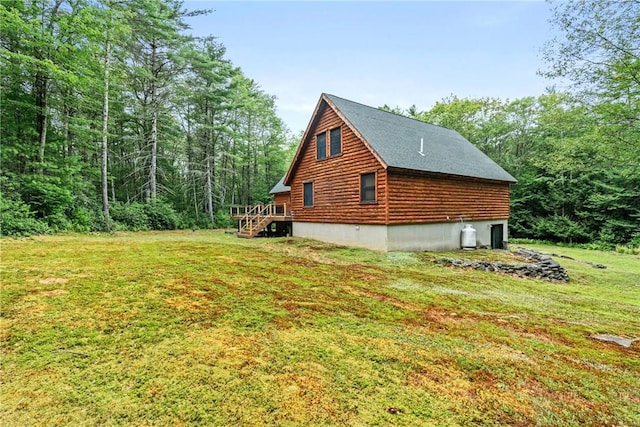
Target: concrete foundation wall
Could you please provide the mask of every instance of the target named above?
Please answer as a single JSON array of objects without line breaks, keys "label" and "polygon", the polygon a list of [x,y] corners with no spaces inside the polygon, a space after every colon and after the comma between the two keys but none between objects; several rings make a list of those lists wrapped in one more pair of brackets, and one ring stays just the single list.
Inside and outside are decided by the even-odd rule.
[{"label": "concrete foundation wall", "polygon": [[387,227],[383,225],[341,224],[314,223],[304,222],[293,222],[293,236],[298,237],[309,238],[341,245],[366,248],[376,250],[387,251]]},{"label": "concrete foundation wall", "polygon": [[504,240],[507,240],[507,220],[490,220],[486,221],[466,221],[465,223],[455,222],[427,224],[418,224],[396,225],[388,227],[387,248],[388,251],[400,250],[411,251],[444,251],[460,249],[460,236],[462,228],[464,224],[472,224],[476,231],[476,246],[481,247],[486,246],[491,247],[491,228],[492,224],[502,224],[504,228]]},{"label": "concrete foundation wall", "polygon": [[[362,247],[375,250],[386,251],[443,251],[460,249],[460,233],[464,224],[458,222],[427,224],[392,225],[336,224],[297,222],[293,222],[293,236],[313,239],[347,246]],[[488,220],[486,221],[467,221],[465,224],[472,224],[476,231],[476,237],[477,247],[491,246],[491,227],[495,224],[502,224],[504,229],[504,240],[507,241],[507,220]]]}]

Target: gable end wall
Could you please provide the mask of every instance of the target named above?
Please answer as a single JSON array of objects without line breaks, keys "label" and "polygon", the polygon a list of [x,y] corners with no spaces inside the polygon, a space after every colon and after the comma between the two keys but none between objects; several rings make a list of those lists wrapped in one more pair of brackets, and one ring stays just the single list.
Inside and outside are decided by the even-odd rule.
[{"label": "gable end wall", "polygon": [[[314,121],[315,125],[310,129],[299,154],[298,164],[290,180],[291,192],[291,204],[294,222],[385,224],[385,209],[386,171],[365,145],[338,116],[334,111],[326,105],[319,109],[319,117]],[[342,154],[321,160],[316,160],[315,136],[319,133],[338,127],[342,127]],[[377,181],[376,192],[377,202],[366,204],[360,203],[360,174],[375,172]],[[303,184],[310,181],[314,182],[314,207],[303,207]],[[331,154],[328,147],[327,156]]]}]

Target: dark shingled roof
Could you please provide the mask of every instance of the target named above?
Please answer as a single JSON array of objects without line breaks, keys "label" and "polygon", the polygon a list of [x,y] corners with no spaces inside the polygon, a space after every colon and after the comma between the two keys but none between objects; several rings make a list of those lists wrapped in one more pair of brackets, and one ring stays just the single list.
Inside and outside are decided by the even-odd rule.
[{"label": "dark shingled roof", "polygon": [[[328,94],[323,94],[339,111],[349,123],[366,141],[388,167],[431,172],[501,181],[516,182],[515,178],[508,173],[456,131],[384,111]],[[421,138],[424,142],[423,157],[420,153]]]},{"label": "dark shingled roof", "polygon": [[270,190],[270,194],[273,194],[285,192],[290,192],[290,186],[288,186],[284,185],[284,180],[286,176],[283,176],[277,184]]}]

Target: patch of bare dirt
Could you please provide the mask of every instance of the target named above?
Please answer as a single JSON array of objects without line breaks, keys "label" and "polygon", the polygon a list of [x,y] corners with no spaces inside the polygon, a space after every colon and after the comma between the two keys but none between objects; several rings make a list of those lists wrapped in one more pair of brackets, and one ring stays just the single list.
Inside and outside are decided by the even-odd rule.
[{"label": "patch of bare dirt", "polygon": [[39,283],[42,284],[48,285],[53,284],[64,284],[68,282],[68,279],[62,278],[58,278],[52,277],[54,278],[47,278],[39,280]]},{"label": "patch of bare dirt", "polygon": [[42,295],[48,297],[52,297],[56,296],[65,295],[69,293],[68,291],[60,289],[56,289],[54,290],[42,292]]}]

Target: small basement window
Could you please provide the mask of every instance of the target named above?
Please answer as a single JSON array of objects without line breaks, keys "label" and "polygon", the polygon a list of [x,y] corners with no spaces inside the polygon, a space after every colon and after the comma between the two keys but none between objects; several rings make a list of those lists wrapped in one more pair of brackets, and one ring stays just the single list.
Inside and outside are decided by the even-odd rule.
[{"label": "small basement window", "polygon": [[376,202],[376,173],[369,173],[367,174],[361,174],[361,202],[366,203]]},{"label": "small basement window", "polygon": [[321,133],[323,134],[318,134],[316,137],[316,147],[317,159],[319,160],[323,159],[327,157],[326,148],[327,150],[326,139],[326,133]]},{"label": "small basement window", "polygon": [[332,129],[330,132],[330,140],[331,156],[335,156],[341,154],[341,129],[339,126],[338,128]]},{"label": "small basement window", "polygon": [[313,182],[308,182],[303,184],[304,185],[303,196],[304,203],[304,207],[313,207]]}]

